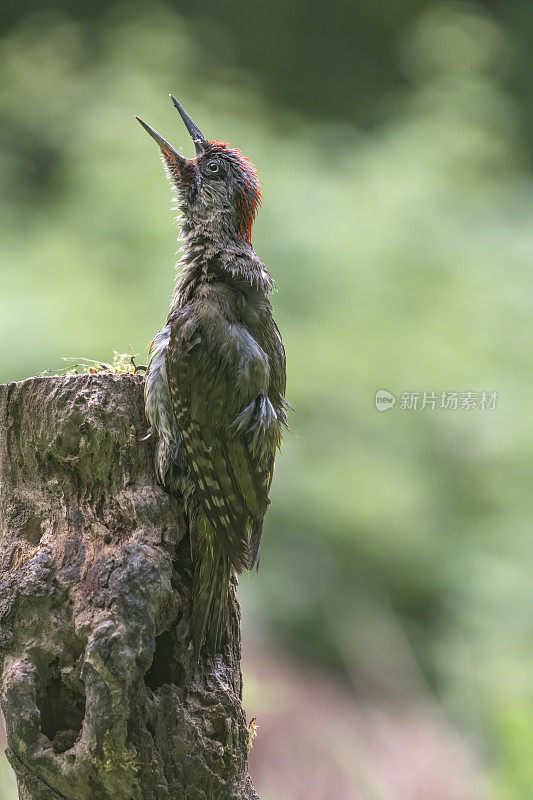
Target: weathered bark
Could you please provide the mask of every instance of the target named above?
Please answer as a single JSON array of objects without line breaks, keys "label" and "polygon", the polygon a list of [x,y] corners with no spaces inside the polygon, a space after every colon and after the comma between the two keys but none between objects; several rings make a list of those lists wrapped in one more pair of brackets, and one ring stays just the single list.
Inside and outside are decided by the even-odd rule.
[{"label": "weathered bark", "polygon": [[102,373],[93,375],[36,378],[0,387],[0,632],[1,704],[8,735],[8,756],[17,776],[21,800],[208,800],[249,800],[256,797],[247,770],[247,728],[241,704],[240,637],[238,630],[224,654],[195,664],[190,641],[191,569],[187,525],[180,502],[163,491],[154,479],[152,441],[138,441],[146,433],[140,377]]}]

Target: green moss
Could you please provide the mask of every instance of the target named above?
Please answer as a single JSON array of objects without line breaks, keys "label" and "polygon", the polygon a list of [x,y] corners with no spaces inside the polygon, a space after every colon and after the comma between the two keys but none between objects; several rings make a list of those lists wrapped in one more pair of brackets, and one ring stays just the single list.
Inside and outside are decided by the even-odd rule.
[{"label": "green moss", "polygon": [[62,360],[66,362],[72,362],[70,366],[57,370],[47,370],[41,375],[59,375],[64,374],[68,375],[79,374],[93,374],[104,372],[135,374],[147,370],[145,365],[136,364],[135,360],[140,354],[134,354],[131,350],[127,353],[120,353],[114,349],[112,362],[105,362],[85,357],[64,357]]},{"label": "green moss", "polygon": [[111,740],[111,735],[108,731],[104,737],[103,748],[104,759],[102,768],[104,772],[110,773],[122,771],[126,773],[134,772],[135,774],[139,769],[136,761],[137,755],[135,749],[128,751],[118,747]]}]

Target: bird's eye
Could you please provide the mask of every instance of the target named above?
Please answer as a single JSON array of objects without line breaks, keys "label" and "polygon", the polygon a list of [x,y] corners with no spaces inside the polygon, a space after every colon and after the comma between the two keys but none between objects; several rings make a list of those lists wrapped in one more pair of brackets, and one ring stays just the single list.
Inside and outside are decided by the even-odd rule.
[{"label": "bird's eye", "polygon": [[214,161],[210,161],[209,163],[208,161],[207,167],[208,171],[213,175],[218,173],[220,169],[219,165],[218,163]]}]

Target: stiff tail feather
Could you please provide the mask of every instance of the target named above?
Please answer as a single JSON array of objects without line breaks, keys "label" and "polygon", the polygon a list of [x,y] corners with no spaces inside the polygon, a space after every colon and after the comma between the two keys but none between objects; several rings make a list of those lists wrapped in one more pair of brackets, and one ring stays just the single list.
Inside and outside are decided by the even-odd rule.
[{"label": "stiff tail feather", "polygon": [[232,625],[232,618],[235,613],[231,595],[230,580],[232,569],[229,558],[224,554],[217,543],[214,532],[209,522],[202,513],[199,513],[191,532],[191,540],[194,569],[193,592],[192,635],[195,656],[198,661],[204,639],[208,653],[215,654],[228,638]]}]

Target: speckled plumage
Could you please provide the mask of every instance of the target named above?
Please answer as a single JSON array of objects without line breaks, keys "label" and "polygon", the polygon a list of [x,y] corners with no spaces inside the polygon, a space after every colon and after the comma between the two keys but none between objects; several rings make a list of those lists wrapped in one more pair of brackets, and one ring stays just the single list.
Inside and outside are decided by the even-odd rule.
[{"label": "speckled plumage", "polygon": [[198,657],[204,637],[210,652],[215,652],[223,643],[230,625],[230,575],[258,564],[262,524],[268,505],[276,449],[280,446],[282,427],[286,424],[288,404],[285,399],[285,355],[281,337],[273,318],[269,295],[275,284],[251,245],[251,227],[261,198],[256,169],[240,152],[224,142],[207,142],[174,97],[173,100],[196,144],[197,158],[187,160],[148,126],[140,121],[159,144],[167,174],[176,188],[184,253],[178,265],[179,275],[165,327],[154,337],[145,388],[146,414],[157,438],[156,465],[158,478],[170,491],[183,494],[191,521],[191,545],[195,574],[195,589],[192,639]]}]

